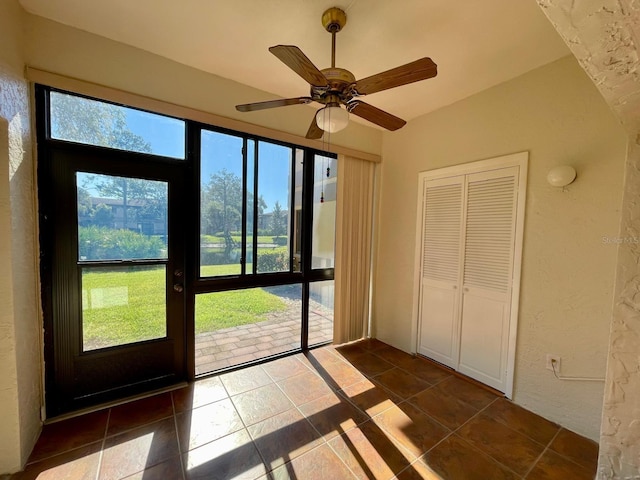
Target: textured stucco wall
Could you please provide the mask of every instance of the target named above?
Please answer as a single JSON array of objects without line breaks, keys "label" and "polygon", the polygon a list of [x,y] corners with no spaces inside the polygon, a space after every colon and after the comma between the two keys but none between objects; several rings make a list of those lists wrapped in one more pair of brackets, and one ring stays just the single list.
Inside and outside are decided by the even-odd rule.
[{"label": "textured stucco wall", "polygon": [[538,0],[539,5],[571,50],[616,115],[626,128],[629,138],[628,156],[625,171],[624,197],[619,235],[621,241],[618,258],[601,431],[598,479],[640,479],[640,306],[638,295],[640,288],[640,151],[640,83],[637,78],[640,67],[640,3],[635,0],[606,0],[595,2],[564,0]]},{"label": "textured stucco wall", "polygon": [[[514,400],[525,407],[592,439],[598,439],[604,383],[560,382],[545,367],[545,354],[561,354],[563,374],[567,375],[604,377],[617,247],[602,241],[603,237],[615,237],[618,232],[626,142],[626,135],[589,79],[572,57],[567,57],[532,72],[412,121],[402,130],[384,135],[379,231],[374,318],[377,337],[407,351],[412,350],[411,333],[418,172],[523,151],[530,152],[515,379]],[[578,172],[578,180],[564,191],[550,186],[545,179],[551,167],[571,163]]]},{"label": "textured stucco wall", "polygon": [[[5,118],[0,118],[0,233],[0,264],[5,266],[5,272],[0,278],[0,409],[3,413],[3,419],[0,429],[0,472],[8,472],[20,467],[19,461],[19,425],[16,359],[13,295],[13,284],[11,272],[11,236],[7,233],[11,231],[11,212],[9,178],[9,124]],[[5,73],[0,70],[0,101],[3,106],[9,81]]]},{"label": "textured stucco wall", "polygon": [[631,140],[625,174],[625,186],[620,237],[623,241],[619,246],[615,302],[611,326],[610,347],[607,371],[600,443],[600,456],[598,472],[598,479],[640,479],[640,147]]},{"label": "textured stucco wall", "polygon": [[0,5],[0,261],[4,272],[0,277],[0,383],[0,409],[3,419],[0,428],[0,473],[19,470],[25,463],[40,431],[41,378],[41,352],[39,307],[39,292],[37,277],[35,229],[36,227],[30,114],[28,85],[23,76],[22,11],[16,0],[7,0]]}]

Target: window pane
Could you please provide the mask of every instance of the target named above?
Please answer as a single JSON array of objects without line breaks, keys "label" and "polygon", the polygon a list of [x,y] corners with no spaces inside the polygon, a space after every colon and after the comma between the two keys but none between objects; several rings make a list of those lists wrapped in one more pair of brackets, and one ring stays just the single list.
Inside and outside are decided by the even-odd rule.
[{"label": "window pane", "polygon": [[264,201],[264,212],[260,217],[257,259],[257,273],[290,271],[290,231],[289,208],[291,201],[291,172],[292,152],[291,148],[259,141],[258,146],[259,163],[258,174],[258,198]]},{"label": "window pane", "polygon": [[322,343],[331,342],[333,339],[334,297],[334,280],[328,281],[316,282],[310,283],[309,316],[309,334],[308,343],[310,346]]},{"label": "window pane", "polygon": [[82,284],[82,326],[83,350],[85,351],[166,337],[166,267],[163,265],[153,266],[119,267],[83,267],[81,280]]},{"label": "window pane", "polygon": [[[254,206],[256,206],[254,200],[255,161],[255,140],[247,140],[247,179],[246,186],[247,190],[246,227],[246,266],[245,271],[248,275],[253,273],[253,262],[254,254],[253,250],[254,228]],[[257,207],[258,209],[258,215],[262,214],[264,210],[264,201],[258,201]]]},{"label": "window pane", "polygon": [[301,328],[301,310],[302,302],[301,285],[287,285],[281,286],[209,293],[196,295],[195,311],[196,347],[196,374],[201,374],[300,348]]},{"label": "window pane", "polygon": [[50,92],[50,108],[51,138],[129,151],[159,155],[179,159],[185,159],[185,121],[117,105],[57,92]]},{"label": "window pane", "polygon": [[166,182],[79,172],[76,175],[78,227],[78,260],[95,260],[163,259],[167,258],[167,201],[168,187]]},{"label": "window pane", "polygon": [[294,259],[293,271],[297,272],[301,271],[302,259],[302,234],[303,226],[302,203],[303,177],[303,165],[304,151],[300,149],[296,149],[295,154],[295,179],[294,202],[294,226],[292,239],[293,247],[293,261]]},{"label": "window pane", "polygon": [[334,268],[335,248],[335,228],[336,206],[337,174],[337,168],[336,159],[316,155],[314,165],[314,185],[312,245],[312,268]]},{"label": "window pane", "polygon": [[243,169],[242,138],[209,131],[202,131],[201,140],[201,227],[200,276],[205,277],[227,275],[237,275],[241,274],[242,217]]}]

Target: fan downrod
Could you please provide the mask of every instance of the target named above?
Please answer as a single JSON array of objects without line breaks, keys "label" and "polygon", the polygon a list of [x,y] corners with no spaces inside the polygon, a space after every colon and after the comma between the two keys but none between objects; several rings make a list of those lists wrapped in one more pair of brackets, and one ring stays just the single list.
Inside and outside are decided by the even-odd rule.
[{"label": "fan downrod", "polygon": [[322,24],[325,29],[330,33],[339,33],[346,24],[347,19],[346,14],[342,9],[336,7],[332,7],[325,11],[322,16]]}]

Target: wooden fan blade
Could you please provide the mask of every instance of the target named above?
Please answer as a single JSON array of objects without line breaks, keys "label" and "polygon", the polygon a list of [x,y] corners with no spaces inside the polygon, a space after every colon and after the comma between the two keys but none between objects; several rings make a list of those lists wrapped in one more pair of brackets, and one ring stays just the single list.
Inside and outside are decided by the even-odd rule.
[{"label": "wooden fan blade", "polygon": [[361,95],[365,95],[400,86],[431,78],[437,76],[437,66],[430,58],[426,57],[405,65],[356,81],[354,87],[357,93]]},{"label": "wooden fan blade", "polygon": [[363,102],[357,100],[349,103],[348,108],[349,112],[378,125],[388,130],[394,131],[404,126],[407,122],[378,108]]},{"label": "wooden fan blade", "polygon": [[310,103],[313,100],[309,97],[299,97],[297,98],[281,99],[269,101],[251,103],[247,104],[237,105],[236,109],[241,112],[247,112],[278,107],[291,105],[306,104]]},{"label": "wooden fan blade", "polygon": [[279,45],[268,48],[268,50],[311,85],[320,87],[329,85],[324,75],[298,47],[287,45]]},{"label": "wooden fan blade", "polygon": [[309,139],[319,139],[323,136],[324,132],[317,124],[315,114],[305,137]]}]

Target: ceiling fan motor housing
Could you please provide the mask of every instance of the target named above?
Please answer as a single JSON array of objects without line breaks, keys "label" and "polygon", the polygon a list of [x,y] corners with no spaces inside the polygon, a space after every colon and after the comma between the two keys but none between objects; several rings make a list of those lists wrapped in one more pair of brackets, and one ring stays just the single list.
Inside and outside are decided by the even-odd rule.
[{"label": "ceiling fan motor housing", "polygon": [[348,86],[353,84],[356,80],[353,74],[348,70],[340,68],[329,68],[321,70],[321,73],[327,78],[328,86],[321,87],[311,86],[311,96],[315,101],[319,101],[321,103],[325,103],[326,98],[331,95],[338,96],[341,101],[345,102],[351,99],[353,96],[348,94]]},{"label": "ceiling fan motor housing", "polygon": [[340,31],[345,25],[347,20],[346,13],[341,9],[336,7],[332,7],[324,12],[322,16],[322,24],[326,30],[330,33],[336,33]]}]

